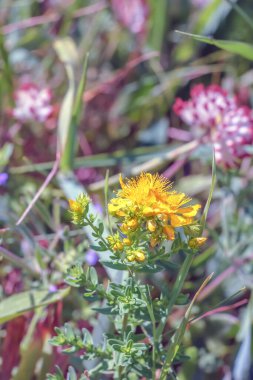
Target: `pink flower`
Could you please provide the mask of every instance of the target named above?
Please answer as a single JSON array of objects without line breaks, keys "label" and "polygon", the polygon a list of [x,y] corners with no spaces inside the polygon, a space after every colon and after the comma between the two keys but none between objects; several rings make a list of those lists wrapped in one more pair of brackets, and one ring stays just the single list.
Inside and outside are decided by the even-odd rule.
[{"label": "pink flower", "polygon": [[244,158],[248,156],[248,154],[245,149],[245,146],[252,145],[253,141],[253,113],[251,109],[245,106],[246,107],[240,107],[234,110],[230,110],[225,113],[221,122],[217,126],[217,130],[214,136],[214,145],[216,160],[217,164],[227,167],[236,167],[240,162]]},{"label": "pink flower", "polygon": [[253,114],[251,109],[247,107],[240,107],[235,97],[231,97],[220,87],[216,85],[211,85],[205,88],[202,84],[195,86],[191,91],[191,97],[189,101],[184,101],[180,98],[176,99],[173,109],[178,116],[187,124],[193,128],[196,135],[197,129],[201,130],[202,135],[206,135],[206,139],[214,144],[217,164],[226,168],[237,167],[243,158],[249,156],[245,147],[253,143]]},{"label": "pink flower", "polygon": [[142,33],[146,30],[146,26],[149,9],[147,0],[111,0],[111,6],[116,16],[121,23],[133,33],[136,34]]},{"label": "pink flower", "polygon": [[211,0],[191,0],[192,5],[196,7],[201,9],[210,4]]},{"label": "pink flower", "polygon": [[181,98],[177,98],[175,103],[173,107],[174,112],[187,124],[191,126],[204,128],[208,128],[216,126],[218,121],[219,121],[224,113],[228,109],[232,109],[236,108],[237,104],[235,98],[229,97],[227,93],[222,88],[217,85],[211,85],[206,88],[200,83],[192,88],[190,93],[191,97],[189,101],[183,101]]},{"label": "pink flower", "polygon": [[25,123],[23,122],[35,121],[41,123],[45,122],[52,114],[53,110],[53,106],[51,104],[52,96],[50,91],[48,88],[40,89],[33,83],[25,83],[16,91],[14,95],[15,101],[15,106],[12,111],[12,115],[19,121]]}]

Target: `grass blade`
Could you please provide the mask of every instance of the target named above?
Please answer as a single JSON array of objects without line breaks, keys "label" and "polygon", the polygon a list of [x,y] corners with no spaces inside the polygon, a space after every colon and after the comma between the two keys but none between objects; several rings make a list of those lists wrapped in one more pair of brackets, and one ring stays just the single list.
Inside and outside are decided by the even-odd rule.
[{"label": "grass blade", "polygon": [[179,31],[175,31],[182,35],[193,38],[194,39],[198,41],[206,43],[227,51],[231,53],[240,55],[245,58],[249,60],[253,61],[253,46],[247,43],[242,42],[238,41],[224,40],[218,40],[210,37],[202,36],[200,35],[187,33]]}]

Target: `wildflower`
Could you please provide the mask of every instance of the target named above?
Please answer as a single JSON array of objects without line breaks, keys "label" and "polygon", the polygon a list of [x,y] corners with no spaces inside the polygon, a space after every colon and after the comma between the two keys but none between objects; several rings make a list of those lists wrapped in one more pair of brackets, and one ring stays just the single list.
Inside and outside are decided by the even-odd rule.
[{"label": "wildflower", "polygon": [[147,229],[151,232],[155,232],[155,231],[157,228],[157,223],[153,220],[148,220],[147,225]]},{"label": "wildflower", "polygon": [[119,233],[115,233],[117,234],[107,236],[107,239],[111,248],[115,251],[122,251],[124,247],[124,246],[120,238],[120,237]]},{"label": "wildflower", "polygon": [[131,262],[135,261],[140,263],[145,261],[146,257],[144,252],[141,250],[130,250],[126,252],[127,256],[126,256],[128,261]]},{"label": "wildflower", "polygon": [[16,91],[14,95],[15,101],[15,106],[12,111],[12,115],[19,121],[23,123],[26,122],[35,121],[41,123],[45,122],[52,114],[53,110],[53,106],[51,104],[52,97],[51,92],[48,88],[40,89],[33,83],[25,83]]},{"label": "wildflower", "polygon": [[132,242],[129,238],[124,238],[123,241],[122,240],[124,246],[129,246],[133,243]]},{"label": "wildflower", "polygon": [[111,0],[111,7],[121,24],[131,31],[133,34],[137,34],[145,32],[147,24],[148,14],[149,12],[148,1],[144,0],[121,0],[120,2],[117,0]]},{"label": "wildflower", "polygon": [[202,84],[198,84],[192,88],[190,94],[191,98],[187,101],[183,101],[181,98],[177,98],[175,103],[173,107],[174,112],[187,124],[193,127],[208,128],[216,127],[219,122],[227,111],[228,110],[237,108],[237,104],[235,98],[228,96],[227,92],[217,85],[211,85],[205,88]]},{"label": "wildflower", "polygon": [[99,259],[97,254],[94,250],[90,249],[86,252],[85,259],[86,263],[90,266],[94,266],[98,262],[98,258]]},{"label": "wildflower", "polygon": [[204,245],[207,239],[206,237],[195,237],[197,238],[193,238],[189,240],[189,247],[194,249],[198,249],[199,248],[203,245]]},{"label": "wildflower", "polygon": [[3,172],[1,173],[0,174],[0,186],[2,186],[6,185],[7,182],[9,177],[8,173],[4,172]]},{"label": "wildflower", "polygon": [[199,208],[202,206],[198,205],[189,205],[190,199],[184,194],[171,190],[172,185],[166,178],[157,174],[143,173],[137,178],[127,179],[125,183],[120,176],[121,190],[118,191],[116,198],[112,199],[108,206],[108,211],[122,222],[121,231],[130,231],[133,219],[135,221],[134,228],[145,229],[150,234],[151,241],[153,246],[164,238],[170,240],[175,239],[175,228],[192,224]]},{"label": "wildflower", "polygon": [[236,167],[241,160],[249,155],[246,149],[247,145],[252,145],[253,141],[253,115],[252,110],[247,107],[240,107],[235,110],[231,110],[226,113],[223,118],[221,122],[217,127],[217,129],[214,140],[214,147],[216,160],[219,165],[225,167]]},{"label": "wildflower", "polygon": [[72,222],[75,224],[77,224],[82,225],[84,216],[87,214],[88,210],[88,206],[90,202],[90,200],[88,196],[84,194],[80,194],[76,199],[77,200],[70,199],[69,201],[69,205],[70,213],[72,218]]},{"label": "wildflower", "polygon": [[229,97],[227,93],[221,88],[215,85],[211,85],[206,88],[202,85],[196,85],[191,92],[191,99],[185,102],[181,99],[177,99],[173,108],[176,114],[187,124],[194,128],[197,135],[196,127],[203,131],[205,130],[206,141],[210,142],[214,144],[215,155],[217,164],[222,167],[229,168],[238,166],[243,158],[249,156],[247,149],[247,145],[252,145],[253,141],[253,115],[252,110],[247,107],[240,107],[237,103],[235,97]]}]

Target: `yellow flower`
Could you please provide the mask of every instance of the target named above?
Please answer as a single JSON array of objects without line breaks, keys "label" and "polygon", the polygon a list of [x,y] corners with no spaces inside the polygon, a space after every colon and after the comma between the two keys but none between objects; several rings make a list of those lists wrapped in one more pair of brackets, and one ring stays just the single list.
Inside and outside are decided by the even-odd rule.
[{"label": "yellow flower", "polygon": [[[188,204],[192,200],[183,193],[179,193],[171,189],[172,185],[169,180],[158,174],[143,173],[136,178],[128,179],[124,182],[120,175],[120,182],[121,188],[117,193],[116,197],[110,203],[108,207],[110,213],[122,222],[122,230],[139,228],[143,227],[143,222],[149,233],[157,233],[157,227],[159,223],[159,232],[164,234],[167,240],[173,240],[175,236],[174,228],[192,224],[199,208],[201,207],[199,204],[193,205]],[[153,245],[154,247],[154,235],[153,238]]]},{"label": "yellow flower", "polygon": [[109,244],[112,249],[112,250],[117,251],[122,251],[124,248],[124,246],[121,241],[120,237],[121,236],[117,233],[113,235],[109,235],[107,238]]},{"label": "yellow flower", "polygon": [[135,258],[137,262],[141,262],[145,261],[146,258],[144,252],[140,251],[135,251]]},{"label": "yellow flower", "polygon": [[123,241],[124,246],[131,246],[132,245],[132,241],[128,238],[124,238]]},{"label": "yellow flower", "polygon": [[74,224],[78,224],[82,225],[84,216],[88,211],[88,206],[90,202],[90,201],[89,197],[85,194],[81,194],[75,199],[77,200],[69,199],[69,207],[72,219],[72,221]]},{"label": "yellow flower", "polygon": [[148,220],[147,225],[147,229],[151,232],[155,232],[156,228],[157,230],[157,225],[155,221],[153,220]]},{"label": "yellow flower", "polygon": [[144,262],[146,258],[145,253],[141,250],[129,250],[127,253],[127,260],[131,262],[136,261],[140,263],[140,262]]},{"label": "yellow flower", "polygon": [[207,239],[206,237],[195,237],[197,238],[193,238],[189,240],[189,247],[194,249],[198,249],[199,248],[203,245],[204,245]]}]

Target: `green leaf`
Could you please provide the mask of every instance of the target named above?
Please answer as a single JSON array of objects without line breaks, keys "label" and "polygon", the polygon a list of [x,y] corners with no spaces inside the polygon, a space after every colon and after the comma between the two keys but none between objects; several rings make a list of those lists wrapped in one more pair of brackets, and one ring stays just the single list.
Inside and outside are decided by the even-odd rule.
[{"label": "green leaf", "polygon": [[[101,245],[101,246],[90,245],[90,248],[94,250],[95,251],[100,252],[102,252],[106,251],[106,247],[105,247]],[[91,235],[94,236],[94,234]],[[96,238],[96,235],[95,236]]]},{"label": "green leaf", "polygon": [[61,165],[63,169],[70,169],[65,166],[65,162],[64,158],[69,136],[72,132],[70,131],[71,127],[72,112],[73,112],[75,93],[75,88],[74,67],[77,63],[78,59],[78,53],[75,45],[72,39],[66,36],[66,38],[55,40],[54,47],[60,60],[64,63],[69,82],[67,91],[64,98],[60,109],[58,121],[58,139],[60,147],[60,151],[63,156],[62,160]]},{"label": "green leaf", "polygon": [[13,87],[14,89],[13,82],[14,74],[13,74],[9,59],[9,55],[8,51],[5,46],[5,41],[4,36],[1,32],[0,34],[0,54],[2,62],[1,67],[3,74],[1,77],[1,88],[0,92],[1,96],[4,90],[6,95],[7,94],[9,99],[8,99],[10,104],[12,105],[13,103]]},{"label": "green leaf", "polygon": [[94,267],[90,267],[89,270],[89,275],[92,285],[95,286],[98,284],[98,278],[97,273]]},{"label": "green leaf", "polygon": [[83,94],[85,89],[87,77],[88,61],[89,57],[89,53],[87,53],[85,59],[84,63],[83,68],[81,79],[78,87],[74,105],[73,114],[72,116],[74,123],[78,124],[80,121],[81,116],[82,112],[83,104]]},{"label": "green leaf", "polygon": [[99,313],[106,315],[114,315],[119,313],[115,311],[114,310],[113,312],[111,307],[105,307],[101,308],[97,307],[95,307],[91,309]]},{"label": "green leaf", "polygon": [[[77,89],[77,93],[75,97],[72,101],[70,110],[71,114],[69,121],[68,134],[65,148],[63,152],[62,160],[61,165],[62,169],[67,170],[72,170],[74,165],[74,161],[76,152],[77,132],[78,125],[79,125],[84,107],[83,102],[83,94],[86,83],[87,72],[88,64],[88,55],[87,53],[85,60],[81,79],[79,85]],[[69,76],[69,80],[71,79]]]},{"label": "green leaf", "polygon": [[63,374],[61,370],[57,365],[56,368],[56,373],[54,374],[48,374],[47,376],[47,380],[64,380],[64,378]]},{"label": "green leaf", "polygon": [[217,29],[219,25],[217,22],[217,17],[219,17],[218,15],[221,4],[220,0],[212,0],[211,2],[202,9],[201,10],[198,15],[198,19],[196,21],[193,26],[193,29],[194,33],[201,33],[205,30],[207,25],[209,26],[211,22],[212,23],[212,27],[215,22],[217,26],[217,28],[213,27],[212,30]]},{"label": "green leaf", "polygon": [[54,43],[54,48],[60,60],[65,64],[76,65],[78,62],[78,51],[76,46],[72,38],[68,37],[63,37],[65,38],[58,38]]},{"label": "green leaf", "polygon": [[28,311],[33,310],[36,308],[44,306],[57,302],[67,296],[70,291],[70,287],[54,292],[48,292],[48,290],[33,290],[20,293],[16,294],[5,299],[1,301],[0,308],[0,323],[4,323],[26,313]]},{"label": "green leaf", "polygon": [[216,182],[216,169],[215,158],[215,154],[213,154],[212,167],[212,178],[211,185],[207,201],[204,209],[203,214],[200,221],[201,225],[202,233],[205,227],[207,216],[209,209],[215,186]]},{"label": "green leaf", "polygon": [[167,1],[165,0],[158,0],[155,2],[150,2],[151,7],[152,5],[152,10],[150,16],[152,18],[151,25],[152,25],[149,40],[150,46],[156,50],[160,50],[163,42],[164,34],[166,29],[164,28],[168,27],[168,15],[167,13],[169,5]]},{"label": "green leaf", "polygon": [[154,265],[144,265],[140,267],[137,266],[135,269],[136,272],[154,273],[156,273],[160,272],[165,269],[163,267],[156,264],[152,264]]},{"label": "green leaf", "polygon": [[74,99],[75,90],[74,73],[72,66],[68,65],[65,66],[68,77],[69,82],[69,86],[62,103],[59,114],[58,123],[58,136],[60,148],[60,150],[63,154],[66,146],[69,133],[72,112]]},{"label": "green leaf", "polygon": [[10,158],[13,152],[14,147],[13,144],[9,143],[6,143],[1,147],[0,152],[0,167],[2,167],[8,164]]},{"label": "green leaf", "polygon": [[68,380],[77,380],[77,376],[75,371],[73,367],[70,366],[68,370],[67,379]]},{"label": "green leaf", "polygon": [[106,267],[114,269],[123,270],[127,270],[128,266],[124,264],[120,263],[116,263],[112,261],[102,261],[104,260],[100,261],[101,264]]},{"label": "green leaf", "polygon": [[212,45],[229,52],[231,53],[240,55],[245,58],[253,61],[253,46],[249,44],[242,42],[239,41],[221,40],[214,39],[210,37],[201,36],[201,35],[187,33],[179,31],[175,31],[185,36],[187,36],[192,38],[198,41],[206,43]]}]

